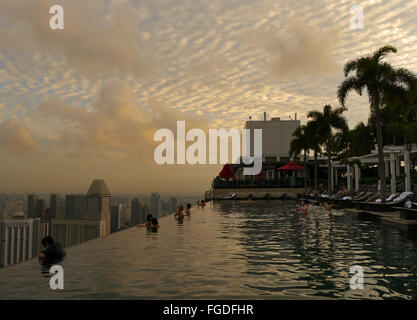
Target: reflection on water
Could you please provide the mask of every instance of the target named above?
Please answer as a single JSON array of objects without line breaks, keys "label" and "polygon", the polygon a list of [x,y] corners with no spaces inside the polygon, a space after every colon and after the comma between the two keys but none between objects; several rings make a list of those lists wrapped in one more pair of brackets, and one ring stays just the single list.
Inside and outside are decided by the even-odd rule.
[{"label": "reflection on water", "polygon": [[[0,269],[0,298],[117,299],[127,298],[152,299],[162,298],[183,299],[234,299],[295,299],[308,298],[381,299],[398,298],[417,299],[417,243],[404,237],[398,230],[369,221],[361,221],[350,215],[331,216],[323,212],[304,214],[296,211],[294,201],[256,201],[251,203],[235,201],[221,201],[207,206],[203,209],[193,208],[191,216],[179,221],[172,216],[160,219],[160,228],[150,232],[144,228],[133,228],[68,249],[66,261],[62,262],[65,273],[65,289],[60,292],[52,291],[47,280],[39,276],[39,266],[35,260],[10,267]],[[364,290],[349,290],[349,270],[352,265],[361,265],[365,271]]]}]

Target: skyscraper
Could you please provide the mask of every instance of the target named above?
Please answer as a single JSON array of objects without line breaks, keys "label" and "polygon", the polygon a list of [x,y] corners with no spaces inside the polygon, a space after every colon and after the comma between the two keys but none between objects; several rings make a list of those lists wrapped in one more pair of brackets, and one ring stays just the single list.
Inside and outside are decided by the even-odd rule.
[{"label": "skyscraper", "polygon": [[117,204],[119,205],[112,205],[111,208],[111,224],[110,231],[111,233],[115,232],[119,230],[121,226],[121,204]]},{"label": "skyscraper", "polygon": [[43,199],[37,199],[36,206],[36,217],[38,218],[45,219],[46,217],[46,209],[45,200]]},{"label": "skyscraper", "polygon": [[156,218],[160,217],[161,209],[161,202],[160,195],[158,192],[154,192],[152,193],[151,194],[151,206],[150,210],[152,215]]},{"label": "skyscraper", "polygon": [[141,204],[138,198],[134,198],[131,202],[131,206],[132,222],[133,225],[137,225],[144,222],[141,221]]},{"label": "skyscraper", "polygon": [[177,211],[178,205],[178,198],[176,197],[171,197],[170,200],[171,213],[173,213]]},{"label": "skyscraper", "polygon": [[87,196],[84,194],[70,194],[65,196],[65,219],[86,219],[87,217]]},{"label": "skyscraper", "polygon": [[49,214],[48,218],[52,218],[59,219],[61,218],[60,203],[60,195],[58,194],[51,194],[50,197],[50,203]]},{"label": "skyscraper", "polygon": [[87,215],[88,219],[97,220],[104,220],[105,224],[105,235],[110,233],[111,220],[110,222],[110,193],[103,179],[95,179],[92,183],[87,193]]},{"label": "skyscraper", "polygon": [[31,218],[36,218],[36,211],[37,199],[37,195],[35,194],[31,194],[29,195],[28,196],[28,217]]}]

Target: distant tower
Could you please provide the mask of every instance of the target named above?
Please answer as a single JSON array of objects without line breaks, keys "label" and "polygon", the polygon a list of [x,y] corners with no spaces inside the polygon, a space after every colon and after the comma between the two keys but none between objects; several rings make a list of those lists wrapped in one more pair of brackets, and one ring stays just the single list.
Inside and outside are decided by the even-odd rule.
[{"label": "distant tower", "polygon": [[34,218],[38,217],[36,215],[37,195],[36,194],[32,194],[28,195],[28,218]]},{"label": "distant tower", "polygon": [[61,219],[60,206],[60,195],[58,194],[51,194],[50,197],[50,203],[49,218]]},{"label": "distant tower", "polygon": [[156,218],[160,217],[161,209],[161,202],[160,195],[158,192],[154,192],[152,193],[151,194],[151,214]]},{"label": "distant tower", "polygon": [[92,183],[87,193],[87,215],[88,219],[104,220],[105,224],[105,235],[110,234],[110,227],[111,223],[110,218],[111,218],[110,209],[110,193],[103,179],[95,179]]},{"label": "distant tower", "polygon": [[45,219],[46,217],[46,208],[44,199],[38,199],[36,203],[36,217],[38,218]]}]

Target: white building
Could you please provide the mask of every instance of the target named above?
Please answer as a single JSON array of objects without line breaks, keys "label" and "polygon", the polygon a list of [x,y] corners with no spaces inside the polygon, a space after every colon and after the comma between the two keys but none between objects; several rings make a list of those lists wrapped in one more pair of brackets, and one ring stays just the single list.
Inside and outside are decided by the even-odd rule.
[{"label": "white building", "polygon": [[257,129],[262,129],[262,148],[263,162],[282,161],[289,161],[289,153],[291,141],[293,139],[292,134],[300,125],[300,120],[282,120],[278,117],[266,121],[266,114],[263,120],[252,120],[246,121],[244,129],[251,129],[251,155],[253,155],[254,149],[253,142],[254,135],[252,130]]},{"label": "white building", "polygon": [[39,254],[41,247],[41,240],[46,234],[44,233],[47,227],[38,217],[33,219],[6,220],[0,221],[0,266],[5,266],[15,264],[29,259]]},{"label": "white building", "polygon": [[51,219],[51,235],[55,241],[59,243],[64,247],[68,247],[80,244],[87,241],[101,237],[107,234],[106,231],[106,224],[105,220],[85,220],[63,219]]}]

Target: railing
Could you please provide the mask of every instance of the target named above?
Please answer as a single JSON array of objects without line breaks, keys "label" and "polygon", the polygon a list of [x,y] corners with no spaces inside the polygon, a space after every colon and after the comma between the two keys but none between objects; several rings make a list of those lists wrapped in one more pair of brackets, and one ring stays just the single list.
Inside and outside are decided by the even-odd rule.
[{"label": "railing", "polygon": [[[212,181],[212,187],[216,189],[229,188],[303,188],[306,186],[304,184],[305,182],[303,177],[296,177],[292,178],[283,178],[271,180],[226,180],[217,178]],[[326,189],[327,185],[327,179],[318,179],[317,183],[318,185],[322,184]],[[314,179],[307,179],[307,186],[313,189],[314,183]]]}]

